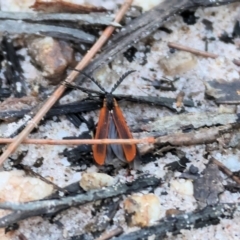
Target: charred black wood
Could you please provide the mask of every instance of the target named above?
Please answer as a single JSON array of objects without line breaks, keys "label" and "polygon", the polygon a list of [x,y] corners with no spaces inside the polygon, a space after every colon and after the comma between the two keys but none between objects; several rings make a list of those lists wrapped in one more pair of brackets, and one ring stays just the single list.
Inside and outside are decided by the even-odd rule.
[{"label": "charred black wood", "polygon": [[[156,106],[160,106],[165,107],[175,112],[177,111],[176,108],[173,107],[173,105],[176,101],[176,99],[172,98],[161,97],[147,96],[140,96],[124,95],[120,95],[116,94],[118,95],[113,95],[118,99],[123,99],[127,101],[139,103],[145,103],[150,104]],[[183,102],[184,106],[189,107],[194,107],[194,102],[191,100],[183,100]]]},{"label": "charred black wood", "polygon": [[0,32],[7,32],[10,34],[28,34],[32,35],[49,36],[65,40],[68,40],[80,43],[94,43],[96,39],[95,38],[94,36],[83,31],[82,30],[64,27],[55,26],[51,25],[47,25],[34,23],[20,22],[12,20],[0,20]]},{"label": "charred black wood", "polygon": [[211,31],[213,31],[213,22],[211,22],[211,21],[207,19],[203,19],[202,22],[205,26],[206,30]]},{"label": "charred black wood", "polygon": [[240,203],[220,203],[212,206],[208,206],[202,210],[189,213],[186,213],[164,218],[157,224],[153,226],[142,228],[140,230],[132,232],[128,234],[125,234],[119,237],[113,239],[120,240],[137,240],[141,239],[146,240],[150,236],[154,235],[156,239],[161,239],[166,236],[166,234],[170,232],[174,234],[180,234],[182,229],[202,228],[206,226],[218,224],[221,220],[221,218],[225,218],[229,219],[233,218],[234,213],[239,211]]},{"label": "charred black wood", "polygon": [[232,34],[233,38],[239,38],[240,36],[240,22],[238,21],[237,20],[234,26],[234,28]]},{"label": "charred black wood", "polygon": [[37,158],[33,165],[35,168],[38,168],[42,166],[44,159],[43,157],[39,157],[41,158]]},{"label": "charred black wood", "polygon": [[[53,106],[50,110],[46,115],[46,119],[54,116],[64,115],[74,113],[78,113],[87,112],[100,109],[102,105],[102,100],[96,100],[94,101],[78,101],[68,104],[57,105]],[[6,120],[11,119],[24,117],[24,115],[25,115],[31,111],[33,111],[33,109],[23,109],[25,110],[15,111],[4,111],[0,112],[0,119],[2,120]]]},{"label": "charred black wood", "polygon": [[21,68],[20,60],[13,45],[12,40],[5,34],[2,39],[1,44],[1,49],[5,62],[5,68],[3,73],[13,92],[15,97],[21,97],[26,96],[26,91],[25,80],[22,73],[23,73],[22,66]]},{"label": "charred black wood", "polygon": [[82,121],[79,117],[78,114],[67,114],[66,116],[69,121],[77,128],[79,128],[83,122]]},{"label": "charred black wood", "polygon": [[10,225],[5,228],[5,234],[8,232],[14,231],[18,229],[19,229],[19,224],[15,223],[14,223]]},{"label": "charred black wood", "polygon": [[79,128],[83,122],[84,123],[85,123],[90,131],[93,130],[94,130],[95,126],[93,119],[94,118],[89,118],[91,119],[87,120],[83,117],[81,113],[71,113],[66,115],[67,119],[77,128]]},{"label": "charred black wood", "polygon": [[94,240],[94,237],[89,234],[82,234],[80,235],[74,236],[69,239],[71,240]]},{"label": "charred black wood", "polygon": [[99,236],[102,232],[104,232],[111,223],[111,222],[117,211],[119,207],[119,204],[121,199],[118,199],[118,201],[114,201],[111,199],[105,199],[99,204],[98,202],[94,208],[94,212],[92,212],[93,217],[94,216],[96,215],[96,219],[88,224],[87,225],[85,228],[88,233],[90,233],[91,232],[95,238]]},{"label": "charred black wood", "polygon": [[212,99],[218,104],[231,104],[235,105],[240,103],[240,98],[237,91],[235,90],[240,88],[240,84],[238,79],[233,79],[233,80],[229,82],[224,80],[215,80],[209,81],[206,85],[206,91],[205,93],[207,98]]},{"label": "charred black wood", "polygon": [[7,98],[11,96],[11,90],[8,88],[0,88],[0,99]]},{"label": "charred black wood", "polygon": [[28,22],[45,22],[43,23],[50,22],[66,22],[64,23],[71,22],[76,23],[79,25],[112,25],[117,27],[121,25],[119,25],[113,22],[113,18],[104,14],[100,13],[82,14],[59,13],[52,13],[30,12],[14,12],[14,14],[11,12],[0,11],[0,19],[3,20],[14,20],[18,21],[20,20]]},{"label": "charred black wood", "polygon": [[[92,148],[91,145],[83,144],[81,145],[69,150],[70,149],[64,149],[64,150],[61,154],[65,157],[66,157],[68,161],[72,163],[73,165],[77,165],[79,166],[84,165],[88,166],[92,165],[93,161],[93,159],[91,155],[89,154],[92,152]],[[89,132],[83,132],[80,136],[76,137],[66,137],[63,139],[92,139],[92,137]]]},{"label": "charred black wood", "polygon": [[224,185],[225,190],[226,190],[232,193],[239,193],[240,192],[240,188],[239,184],[234,184],[231,183]]},{"label": "charred black wood", "polygon": [[15,167],[20,164],[21,164],[25,156],[27,155],[28,151],[23,151],[16,157],[18,158],[12,159],[14,158],[9,158],[10,160],[10,165],[14,167]]},{"label": "charred black wood", "polygon": [[184,22],[189,25],[194,25],[197,21],[199,17],[196,17],[195,15],[195,11],[185,10],[187,11],[183,11],[180,15],[182,16]]},{"label": "charred black wood", "polygon": [[234,44],[233,38],[231,35],[230,37],[228,33],[224,31],[221,35],[220,34],[219,40],[225,43],[230,44],[228,43]]},{"label": "charred black wood", "polygon": [[10,209],[14,211],[14,212],[0,219],[0,227],[5,227],[10,224],[15,223],[23,219],[33,216],[41,216],[44,214],[53,213],[58,211],[63,208],[81,205],[90,202],[117,196],[124,194],[130,194],[128,193],[139,191],[146,188],[151,187],[155,188],[160,184],[160,180],[157,178],[149,176],[143,176],[132,182],[120,183],[110,187],[106,187],[105,189],[89,191],[83,194],[78,194],[74,196],[70,196],[55,200],[50,200],[34,201],[26,203],[22,203],[18,204],[8,203],[0,204],[0,209]]},{"label": "charred black wood", "polygon": [[185,158],[187,157],[182,157],[179,161],[175,161],[171,163],[165,165],[165,168],[169,169],[167,170],[182,172],[186,169],[187,165],[187,163],[191,162],[188,160],[190,159]]}]

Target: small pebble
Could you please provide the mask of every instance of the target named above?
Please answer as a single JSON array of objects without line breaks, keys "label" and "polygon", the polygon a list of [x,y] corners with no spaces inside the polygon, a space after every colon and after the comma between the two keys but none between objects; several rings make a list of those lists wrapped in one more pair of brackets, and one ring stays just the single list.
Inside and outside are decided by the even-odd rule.
[{"label": "small pebble", "polygon": [[106,174],[102,173],[83,173],[79,184],[85,191],[97,189],[110,186],[114,184],[114,179],[110,176]]},{"label": "small pebble", "polygon": [[161,207],[159,199],[156,195],[152,194],[148,194],[142,195],[134,194],[127,198],[124,203],[124,207],[126,214],[127,221],[130,226],[136,226],[143,227],[151,225],[158,221],[161,215]]}]

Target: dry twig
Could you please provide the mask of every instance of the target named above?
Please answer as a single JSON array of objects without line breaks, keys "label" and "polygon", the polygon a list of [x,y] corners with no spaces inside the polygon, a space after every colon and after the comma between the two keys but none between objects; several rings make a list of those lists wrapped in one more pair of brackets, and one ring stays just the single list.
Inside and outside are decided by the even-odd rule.
[{"label": "dry twig", "polygon": [[[208,51],[203,51],[193,48],[182,45],[177,43],[171,42],[169,42],[168,45],[168,47],[173,48],[184,51],[192,53],[203,57],[207,57],[215,59],[215,58],[219,57],[219,55],[207,52]],[[236,59],[233,59],[232,61],[235,65],[240,66],[240,61]]]},{"label": "dry twig", "polygon": [[229,169],[216,159],[212,157],[210,161],[218,166],[218,168],[228,176],[234,180],[237,184],[240,184],[240,179],[239,177],[234,175],[232,171]]},{"label": "dry twig", "polygon": [[[151,143],[155,143],[155,139],[152,137],[147,137],[149,138],[135,139],[71,139],[64,140],[46,139],[25,139],[21,142],[23,143],[28,144],[35,144],[58,145],[72,145],[91,144],[138,144]],[[0,144],[7,143],[12,143],[14,140],[15,139],[5,138],[0,138]]]},{"label": "dry twig", "polygon": [[216,54],[211,53],[204,51],[203,51],[189,47],[176,43],[172,42],[169,42],[168,45],[168,47],[173,48],[180,50],[181,50],[195,54],[200,56],[212,58],[216,58],[219,56]]},{"label": "dry twig", "polygon": [[[16,149],[19,145],[26,137],[37,125],[45,115],[48,111],[60,97],[66,89],[64,85],[60,85],[56,90],[48,99],[44,104],[42,107],[31,121],[28,121],[27,125],[23,131],[16,137],[13,143],[11,143],[1,156],[0,159],[0,166],[5,160],[5,159],[9,157]],[[76,69],[81,71],[91,60],[94,56],[105,43],[107,40],[111,35],[115,28],[116,27],[110,26],[105,29],[105,30],[101,36],[98,40],[93,46],[90,50],[82,59],[76,67]],[[119,11],[114,21],[118,23],[122,18],[132,2],[132,0],[126,0]],[[69,83],[73,82],[79,73],[76,71],[72,71],[65,81]]]}]

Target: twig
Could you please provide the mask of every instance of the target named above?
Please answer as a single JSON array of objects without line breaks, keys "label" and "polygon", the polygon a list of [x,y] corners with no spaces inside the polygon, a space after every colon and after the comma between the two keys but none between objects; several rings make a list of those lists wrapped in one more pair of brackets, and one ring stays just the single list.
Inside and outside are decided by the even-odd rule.
[{"label": "twig", "polygon": [[0,204],[0,209],[10,209],[16,211],[0,219],[0,227],[4,227],[10,224],[29,217],[41,215],[49,213],[53,213],[62,209],[68,208],[72,206],[76,206],[90,202],[117,196],[124,194],[130,194],[128,193],[139,191],[148,187],[152,187],[154,188],[160,184],[160,180],[157,178],[149,176],[143,176],[139,178],[132,182],[124,183],[118,183],[115,185],[98,190],[93,190],[82,194],[78,194],[74,196],[70,196],[59,199],[49,200],[35,201],[24,203],[12,203],[8,202]]},{"label": "twig", "polygon": [[121,234],[122,232],[123,234],[123,229],[122,227],[118,227],[114,229],[109,231],[109,230],[105,232],[98,238],[95,240],[106,240]]},{"label": "twig", "polygon": [[239,210],[240,203],[220,203],[212,206],[208,206],[202,210],[195,212],[181,214],[170,217],[167,217],[163,219],[157,224],[153,226],[142,228],[140,230],[132,232],[128,234],[125,234],[119,237],[113,239],[120,240],[131,240],[146,239],[150,236],[155,236],[155,239],[161,239],[165,237],[167,233],[171,232],[174,234],[180,233],[182,229],[202,228],[202,227],[210,225],[215,225],[220,222],[220,218],[232,218],[235,212]]},{"label": "twig", "polygon": [[221,171],[225,173],[225,174],[231,178],[238,184],[240,184],[240,178],[234,175],[232,171],[225,166],[215,158],[213,156],[210,161],[218,166]]},{"label": "twig", "polygon": [[216,54],[211,53],[204,51],[203,51],[189,47],[176,43],[172,42],[169,42],[168,45],[168,47],[173,48],[180,50],[181,50],[199,55],[205,57],[213,58],[217,58],[219,56]]},{"label": "twig", "polygon": [[[42,107],[31,121],[28,121],[27,125],[23,131],[16,137],[14,142],[9,145],[8,147],[1,156],[0,159],[0,166],[5,160],[5,159],[9,157],[16,149],[19,145],[26,137],[37,125],[45,115],[48,111],[60,97],[63,93],[65,91],[65,87],[64,85],[60,85],[56,90],[48,99],[43,105]],[[105,43],[112,33],[116,27],[110,26],[105,29],[105,30],[99,39],[82,59],[78,64],[76,67],[76,69],[81,71],[91,60],[94,56]],[[119,11],[114,21],[116,22],[120,22],[120,21],[131,4],[133,0],[126,0]],[[77,71],[72,71],[68,77],[66,78],[66,82],[70,83],[73,82],[76,77],[77,77],[78,73]]]},{"label": "twig", "polygon": [[[155,143],[155,139],[152,137],[147,137],[149,138],[135,139],[69,139],[65,140],[49,139],[24,139],[22,142],[22,143],[27,144],[35,144],[58,145],[72,145],[91,144],[137,144]],[[0,144],[7,143],[12,143],[14,140],[15,139],[5,138],[0,138]]]},{"label": "twig", "polygon": [[[211,53],[204,51],[203,51],[193,48],[188,47],[177,43],[171,42],[169,42],[168,45],[168,47],[173,48],[180,50],[181,50],[195,54],[200,56],[207,57],[215,59],[215,58],[219,57],[219,55]],[[232,61],[235,65],[240,66],[240,61],[236,59],[233,59]]]}]

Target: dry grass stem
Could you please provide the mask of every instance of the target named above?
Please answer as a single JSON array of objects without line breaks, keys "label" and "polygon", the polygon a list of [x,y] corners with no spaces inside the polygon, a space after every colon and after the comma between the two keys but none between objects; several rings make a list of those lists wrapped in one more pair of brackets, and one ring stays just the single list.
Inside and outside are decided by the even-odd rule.
[{"label": "dry grass stem", "polygon": [[211,53],[204,51],[203,51],[196,49],[185,46],[177,43],[171,42],[169,42],[168,45],[168,47],[173,48],[184,51],[192,53],[200,56],[212,58],[217,58],[218,56],[219,55]]},{"label": "dry grass stem", "polygon": [[240,179],[239,177],[234,175],[232,171],[229,169],[216,159],[212,157],[211,160],[211,162],[217,165],[219,169],[223,172],[238,184],[240,184]]},{"label": "dry grass stem", "polygon": [[[152,137],[147,137],[149,138],[135,139],[67,139],[63,140],[51,139],[30,139],[28,138],[23,140],[22,143],[27,144],[56,145],[72,145],[91,144],[138,144],[151,143],[155,143],[155,139]],[[15,139],[7,138],[0,138],[0,144],[12,143],[14,140]]]}]

